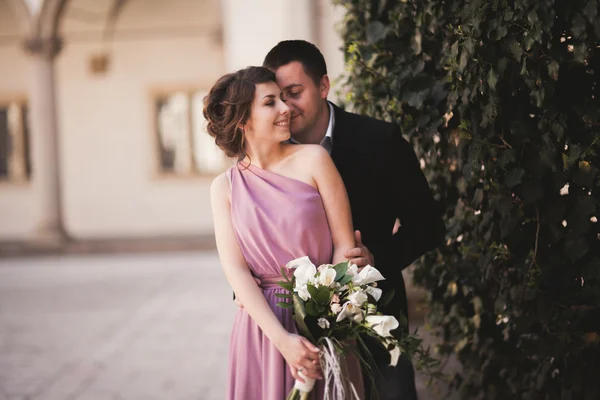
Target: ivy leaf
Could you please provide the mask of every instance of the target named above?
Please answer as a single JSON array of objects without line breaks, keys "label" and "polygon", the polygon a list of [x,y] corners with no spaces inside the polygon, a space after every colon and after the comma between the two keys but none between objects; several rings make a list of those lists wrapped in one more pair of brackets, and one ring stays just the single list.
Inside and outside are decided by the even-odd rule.
[{"label": "ivy leaf", "polygon": [[510,44],[509,45],[509,50],[511,54],[515,60],[520,62],[523,52],[521,44],[515,40],[511,40]]},{"label": "ivy leaf", "polygon": [[579,37],[585,32],[587,25],[586,21],[585,20],[581,14],[577,13],[573,19],[572,24],[571,32],[572,32],[574,37],[578,38]]},{"label": "ivy leaf", "polygon": [[484,196],[484,190],[480,188],[479,188],[477,189],[476,189],[472,202],[473,202],[473,206],[477,207],[480,206],[483,200]]},{"label": "ivy leaf", "polygon": [[500,199],[496,205],[496,208],[501,215],[501,216],[505,217],[509,215],[512,208],[512,203],[511,199],[504,197]]},{"label": "ivy leaf", "polygon": [[464,48],[461,52],[459,59],[458,68],[458,72],[464,72],[465,69],[468,61],[468,54],[466,50]]},{"label": "ivy leaf", "polygon": [[588,0],[583,10],[583,15],[587,18],[589,23],[592,24],[596,21],[598,13],[597,5],[597,1],[595,0]]},{"label": "ivy leaf", "polygon": [[495,88],[497,81],[497,77],[495,73],[493,68],[490,68],[490,70],[488,74],[488,77],[487,82],[491,89],[495,89]]},{"label": "ivy leaf", "polygon": [[578,196],[576,203],[576,208],[578,212],[581,216],[587,217],[594,213],[596,210],[597,205],[597,201],[594,197],[590,196]]},{"label": "ivy leaf", "polygon": [[580,237],[566,241],[564,247],[564,252],[572,262],[575,262],[587,254],[589,250],[589,245],[587,240],[585,236],[580,236]]},{"label": "ivy leaf", "polygon": [[516,220],[510,216],[501,219],[500,224],[500,234],[502,239],[509,237],[512,233],[514,229],[516,226]]},{"label": "ivy leaf", "polygon": [[547,67],[548,71],[548,75],[554,80],[558,80],[559,63],[554,60],[553,61],[549,63]]},{"label": "ivy leaf", "polygon": [[589,188],[593,186],[595,178],[597,174],[597,169],[590,164],[586,161],[582,161],[576,168],[572,176],[573,182],[581,186]]},{"label": "ivy leaf", "polygon": [[506,178],[505,183],[508,188],[512,188],[518,185],[522,182],[522,178],[524,177],[525,171],[521,168],[516,168],[518,169],[514,169],[510,170]]},{"label": "ivy leaf", "polygon": [[522,185],[522,194],[524,202],[528,204],[534,203],[540,200],[543,196],[543,187],[536,181],[530,181]]},{"label": "ivy leaf", "polygon": [[366,36],[368,44],[374,44],[378,42],[384,38],[387,34],[387,30],[384,24],[378,21],[375,21],[368,24],[366,28]]},{"label": "ivy leaf", "polygon": [[568,165],[572,165],[578,160],[582,153],[582,152],[581,148],[577,145],[573,145],[569,146],[568,153]]},{"label": "ivy leaf", "polygon": [[511,149],[509,150],[505,150],[503,151],[498,159],[498,164],[503,168],[505,168],[509,163],[517,161],[516,160],[516,154],[515,150]]}]

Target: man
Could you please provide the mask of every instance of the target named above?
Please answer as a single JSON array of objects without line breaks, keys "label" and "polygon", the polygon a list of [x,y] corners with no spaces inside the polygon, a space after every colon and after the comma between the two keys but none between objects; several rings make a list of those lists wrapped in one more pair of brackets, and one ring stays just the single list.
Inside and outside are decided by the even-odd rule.
[{"label": "man", "polygon": [[[263,65],[276,73],[277,82],[282,90],[284,100],[290,108],[291,115],[290,128],[293,141],[305,144],[321,144],[328,150],[346,186],[350,201],[357,246],[345,255],[360,267],[369,264],[377,267],[387,279],[378,286],[385,291],[395,289],[395,297],[389,305],[380,311],[400,318],[401,313],[407,317],[407,300],[402,271],[416,259],[444,242],[445,230],[439,207],[433,198],[416,156],[410,144],[402,138],[398,125],[343,111],[327,100],[330,84],[324,59],[317,47],[304,40],[281,41],[266,55]],[[417,398],[412,364],[408,358],[401,359],[396,367],[389,367],[389,354],[374,341],[369,347],[382,374],[376,377],[376,390],[381,400],[392,399],[408,400]],[[365,378],[366,395],[370,395],[371,381]],[[393,233],[397,219],[401,222],[399,228]]]}]

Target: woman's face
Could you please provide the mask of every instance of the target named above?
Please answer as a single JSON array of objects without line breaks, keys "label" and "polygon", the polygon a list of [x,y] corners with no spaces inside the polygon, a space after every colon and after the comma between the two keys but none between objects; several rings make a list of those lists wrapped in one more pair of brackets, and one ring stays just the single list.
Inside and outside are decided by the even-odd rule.
[{"label": "woman's face", "polygon": [[245,127],[245,134],[247,140],[257,143],[280,143],[290,138],[290,114],[288,106],[281,99],[281,91],[275,82],[267,82],[256,85],[255,95],[251,110],[251,113]]}]

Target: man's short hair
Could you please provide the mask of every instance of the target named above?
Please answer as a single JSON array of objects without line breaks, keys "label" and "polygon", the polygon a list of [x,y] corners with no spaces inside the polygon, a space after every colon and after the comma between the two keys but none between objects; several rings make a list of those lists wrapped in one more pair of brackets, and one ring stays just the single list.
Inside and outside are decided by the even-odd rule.
[{"label": "man's short hair", "polygon": [[266,56],[263,62],[263,66],[272,70],[276,70],[280,67],[296,61],[301,63],[305,72],[315,83],[318,86],[323,76],[327,74],[327,70],[325,61],[323,55],[315,45],[309,42],[302,40],[288,40],[279,42],[276,46],[272,48]]}]

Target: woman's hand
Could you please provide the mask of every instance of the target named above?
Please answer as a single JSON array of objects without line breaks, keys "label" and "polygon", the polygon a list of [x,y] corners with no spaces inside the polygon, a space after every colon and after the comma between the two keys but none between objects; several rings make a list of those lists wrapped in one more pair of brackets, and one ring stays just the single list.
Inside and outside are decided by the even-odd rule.
[{"label": "woman's hand", "polygon": [[296,334],[289,333],[282,341],[279,349],[289,366],[294,378],[301,382],[305,382],[298,373],[300,371],[306,376],[315,379],[322,379],[319,357],[320,350],[305,338]]}]

